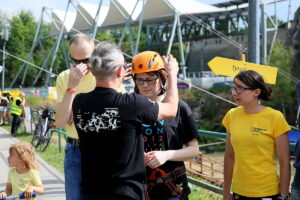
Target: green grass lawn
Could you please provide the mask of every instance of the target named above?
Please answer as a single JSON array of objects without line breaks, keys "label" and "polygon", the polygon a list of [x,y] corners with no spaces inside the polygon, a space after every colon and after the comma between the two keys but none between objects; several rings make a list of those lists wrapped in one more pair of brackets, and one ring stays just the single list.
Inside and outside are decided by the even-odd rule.
[{"label": "green grass lawn", "polygon": [[[64,173],[63,165],[64,161],[64,147],[63,145],[62,150],[63,151],[59,152],[57,139],[54,138],[56,137],[53,137],[47,149],[43,152],[39,152],[38,148],[37,151],[36,149],[37,154],[43,158],[43,159],[62,173]],[[25,141],[30,143],[32,138],[32,134],[30,133],[25,133],[25,131],[24,127],[21,127],[18,134],[15,134],[14,137],[21,141]],[[2,126],[2,128],[3,128],[10,132],[10,126]],[[62,140],[64,140],[63,137]],[[56,135],[55,133],[54,136]]]}]

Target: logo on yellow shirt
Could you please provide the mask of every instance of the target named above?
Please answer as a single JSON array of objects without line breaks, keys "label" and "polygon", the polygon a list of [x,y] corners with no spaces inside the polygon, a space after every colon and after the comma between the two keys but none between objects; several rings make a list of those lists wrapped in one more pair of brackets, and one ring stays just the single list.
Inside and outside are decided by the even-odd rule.
[{"label": "logo on yellow shirt", "polygon": [[268,130],[264,129],[255,127],[251,127],[251,131],[252,135],[257,135],[257,136],[261,134],[266,134],[264,133]]}]

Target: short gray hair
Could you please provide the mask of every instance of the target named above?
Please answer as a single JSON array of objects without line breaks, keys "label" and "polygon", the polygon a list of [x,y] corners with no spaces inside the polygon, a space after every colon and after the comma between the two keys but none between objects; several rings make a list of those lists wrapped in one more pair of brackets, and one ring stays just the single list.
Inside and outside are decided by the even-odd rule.
[{"label": "short gray hair", "polygon": [[91,64],[91,70],[92,74],[96,77],[97,80],[102,80],[106,78],[115,74],[118,65],[123,64],[124,64],[124,57],[122,52],[120,48],[115,44],[110,42],[104,41],[105,42],[100,42],[95,48],[91,56],[89,61]]}]

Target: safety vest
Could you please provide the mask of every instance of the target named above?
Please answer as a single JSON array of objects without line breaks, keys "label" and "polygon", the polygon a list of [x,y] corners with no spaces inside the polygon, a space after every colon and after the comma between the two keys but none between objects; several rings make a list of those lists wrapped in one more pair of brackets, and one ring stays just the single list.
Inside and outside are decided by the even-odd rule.
[{"label": "safety vest", "polygon": [[19,100],[22,102],[22,99],[20,97],[16,97],[16,99],[15,97],[12,103],[11,110],[11,114],[20,115],[22,114],[22,106],[18,106],[16,103],[18,99]]}]

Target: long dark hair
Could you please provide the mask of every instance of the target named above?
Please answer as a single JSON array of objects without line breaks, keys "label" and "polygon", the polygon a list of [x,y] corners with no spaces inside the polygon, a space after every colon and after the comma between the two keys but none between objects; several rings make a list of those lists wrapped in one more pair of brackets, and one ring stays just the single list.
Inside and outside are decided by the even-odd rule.
[{"label": "long dark hair", "polygon": [[258,72],[251,70],[244,70],[246,71],[242,71],[233,78],[235,79],[233,80],[238,79],[250,88],[253,89],[260,89],[261,91],[261,92],[258,97],[258,99],[266,101],[268,101],[272,99],[271,94],[272,96],[272,90],[269,85],[266,84],[263,78]]}]

